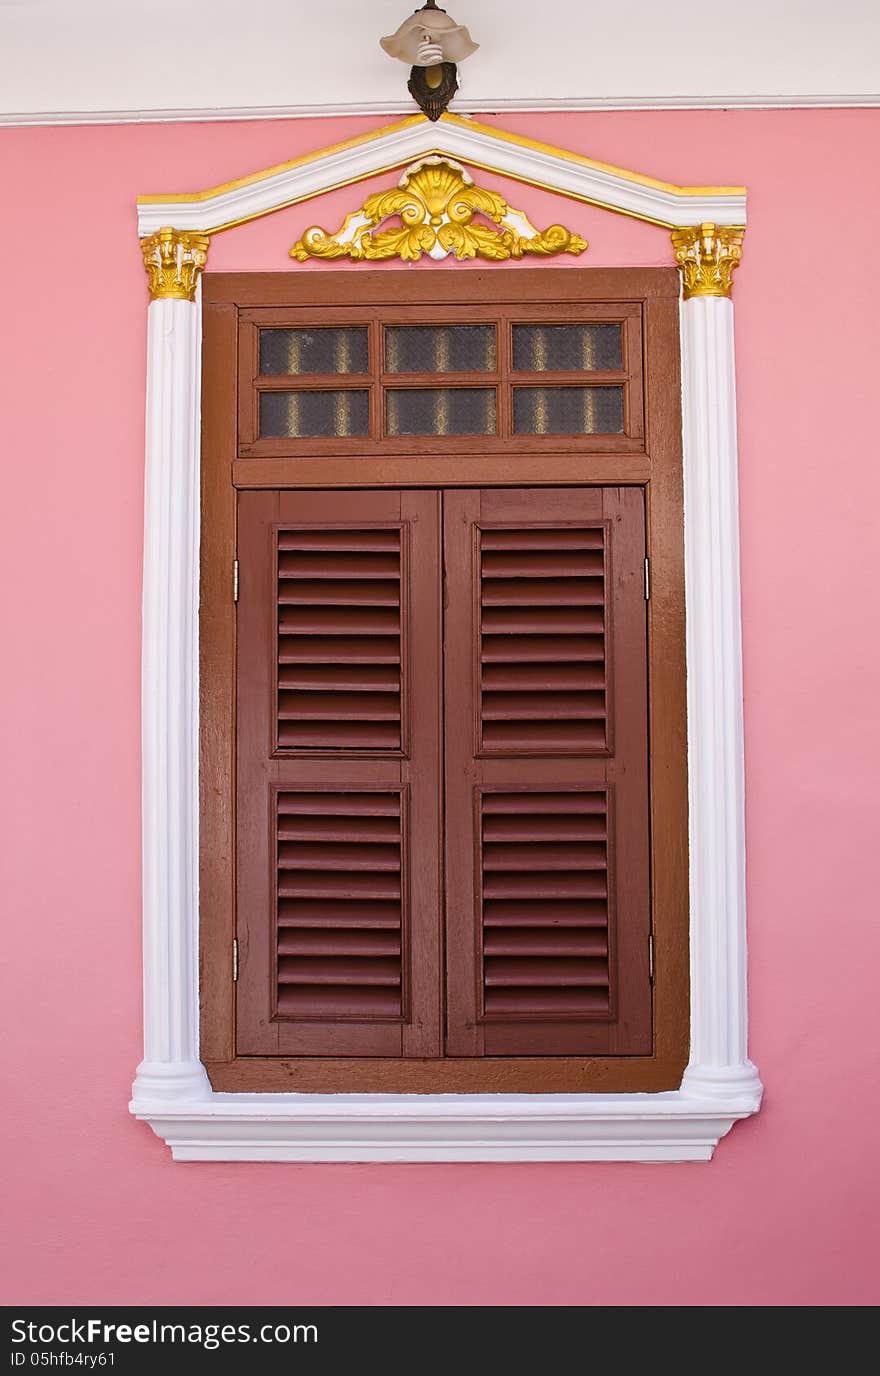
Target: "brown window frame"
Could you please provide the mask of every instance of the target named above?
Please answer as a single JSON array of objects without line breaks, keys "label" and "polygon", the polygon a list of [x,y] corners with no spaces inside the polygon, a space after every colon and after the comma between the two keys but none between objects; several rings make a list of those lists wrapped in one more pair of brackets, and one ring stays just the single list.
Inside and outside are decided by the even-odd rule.
[{"label": "brown window frame", "polygon": [[[200,958],[201,1055],[215,1091],[553,1092],[632,1092],[676,1089],[689,1059],[687,784],[683,524],[679,341],[679,283],[676,269],[516,269],[204,274],[200,632]],[[651,869],[651,910],[654,954],[653,1052],[644,1056],[520,1056],[429,1059],[236,1056],[235,1051],[235,990],[232,954],[235,931],[235,607],[232,596],[237,492],[252,489],[527,487],[536,486],[634,486],[644,490],[650,579],[648,613]],[[239,393],[253,388],[253,358],[239,342],[251,324],[346,323],[391,307],[395,323],[416,323],[433,310],[435,320],[499,318],[565,323],[589,317],[639,319],[642,351],[626,361],[644,399],[644,414],[617,436],[503,436],[496,440],[425,436],[384,440],[258,441],[239,415]]]}]

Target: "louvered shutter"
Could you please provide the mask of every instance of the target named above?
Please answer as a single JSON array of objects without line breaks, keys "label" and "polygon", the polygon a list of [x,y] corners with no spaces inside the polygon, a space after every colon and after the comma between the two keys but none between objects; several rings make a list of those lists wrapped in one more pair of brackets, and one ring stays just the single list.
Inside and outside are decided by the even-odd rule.
[{"label": "louvered shutter", "polygon": [[246,492],[239,499],[237,902],[240,974],[237,990],[237,1046],[239,1055],[436,1056],[441,1050],[440,910],[440,614],[439,494],[384,491],[370,493]]},{"label": "louvered shutter", "polygon": [[445,650],[448,1055],[642,1054],[651,1052],[647,782],[647,714],[644,502],[640,489],[464,490],[445,493],[446,646]]}]

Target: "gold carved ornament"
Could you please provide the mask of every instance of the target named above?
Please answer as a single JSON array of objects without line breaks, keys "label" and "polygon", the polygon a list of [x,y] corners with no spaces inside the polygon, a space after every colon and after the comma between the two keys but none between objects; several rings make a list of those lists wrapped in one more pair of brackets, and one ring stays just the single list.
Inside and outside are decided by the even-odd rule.
[{"label": "gold carved ornament", "polygon": [[163,227],[156,233],[140,240],[151,299],[178,299],[193,302],[199,275],[206,264],[210,240],[208,235]]},{"label": "gold carved ornament", "polygon": [[679,227],[671,235],[675,258],[682,277],[684,299],[699,296],[727,297],[731,296],[733,274],[742,259],[742,248],[745,230],[741,227],[721,226],[709,222],[696,226]]},{"label": "gold carved ornament", "polygon": [[[396,258],[415,262],[424,254],[438,260],[452,253],[458,259],[506,260],[527,255],[551,256],[562,253],[582,254],[588,246],[584,239],[555,224],[540,233],[522,212],[512,210],[500,195],[475,185],[464,168],[447,158],[429,157],[407,169],[396,188],[369,196],[360,209],[351,213],[333,235],[316,226],[310,227],[289,252],[296,260],[349,258],[355,261],[375,261]],[[397,216],[401,226],[378,229],[386,220]]]}]

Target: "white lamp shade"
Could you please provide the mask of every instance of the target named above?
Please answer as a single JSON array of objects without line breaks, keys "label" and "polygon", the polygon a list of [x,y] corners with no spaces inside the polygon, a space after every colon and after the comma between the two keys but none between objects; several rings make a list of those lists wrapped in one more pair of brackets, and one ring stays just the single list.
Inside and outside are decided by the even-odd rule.
[{"label": "white lamp shade", "polygon": [[421,9],[407,18],[393,35],[381,38],[379,43],[385,52],[409,65],[427,65],[419,62],[419,53],[425,43],[440,45],[444,61],[458,63],[476,51],[479,45],[473,42],[466,27],[457,25],[454,20],[443,11],[431,9]]}]

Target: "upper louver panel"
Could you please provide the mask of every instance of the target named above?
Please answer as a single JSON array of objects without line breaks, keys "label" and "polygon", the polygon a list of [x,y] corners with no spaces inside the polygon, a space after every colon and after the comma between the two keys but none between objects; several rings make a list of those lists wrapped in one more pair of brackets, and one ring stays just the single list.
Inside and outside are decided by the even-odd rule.
[{"label": "upper louver panel", "polygon": [[592,753],[605,751],[608,741],[608,705],[606,695],[605,529],[601,525],[580,527],[483,528],[480,532],[480,638],[481,746],[485,753]]},{"label": "upper louver panel", "polygon": [[384,528],[280,529],[277,534],[277,741],[279,750],[394,751],[402,750],[402,544],[400,527]]}]

